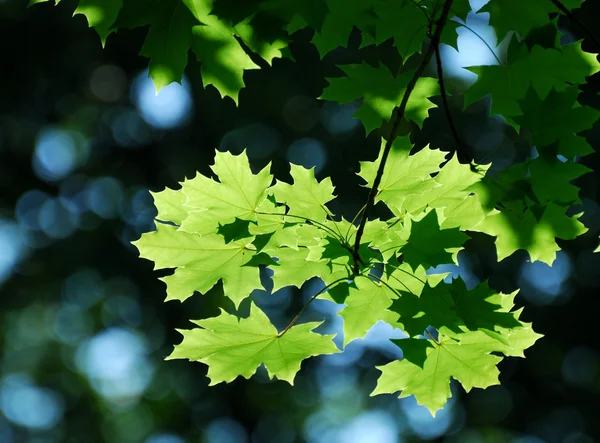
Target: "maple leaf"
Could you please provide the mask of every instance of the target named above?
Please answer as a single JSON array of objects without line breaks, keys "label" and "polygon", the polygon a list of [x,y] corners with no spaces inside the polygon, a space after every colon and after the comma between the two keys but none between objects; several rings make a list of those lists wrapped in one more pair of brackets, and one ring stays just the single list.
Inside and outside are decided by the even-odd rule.
[{"label": "maple leaf", "polygon": [[153,79],[157,93],[165,86],[173,82],[181,82],[184,71],[188,61],[188,52],[190,48],[192,33],[192,26],[198,22],[182,2],[163,2],[163,8],[157,9],[153,17],[148,33],[141,50],[140,55],[150,58],[149,69],[149,76]]},{"label": "maple leaf", "polygon": [[175,299],[183,301],[197,291],[204,294],[213,287],[219,280],[223,280],[223,291],[237,306],[255,289],[263,289],[259,276],[258,265],[264,261],[252,262],[256,257],[256,249],[252,244],[252,237],[225,243],[223,237],[217,234],[205,235],[204,236],[179,230],[174,226],[156,224],[157,231],[143,234],[139,240],[133,243],[140,252],[140,257],[154,261],[156,269],[177,268],[174,274],[161,279],[167,284],[167,300]]},{"label": "maple leaf", "polygon": [[[331,84],[324,90],[320,99],[324,100],[335,101],[342,104],[362,99],[361,106],[354,116],[359,118],[365,127],[367,135],[379,127],[390,118],[393,109],[401,102],[413,73],[408,71],[395,78],[385,66],[373,67],[364,62],[359,65],[344,65],[339,67],[346,73],[346,77],[326,79]],[[408,100],[404,117],[420,126],[428,115],[428,110],[435,106],[428,98],[439,94],[439,86],[436,80],[432,78],[422,77],[417,82]]]},{"label": "maple leaf", "polygon": [[288,28],[288,32],[292,32],[303,27],[308,26],[316,30],[320,30],[329,11],[327,3],[322,0],[307,0],[300,2],[296,0],[264,0],[259,6],[261,10],[268,11],[277,15],[282,18],[285,22],[302,23],[302,25]]},{"label": "maple leaf", "polygon": [[402,207],[404,211],[414,214],[422,211],[427,207],[440,209],[438,213],[441,229],[459,228],[463,230],[467,230],[482,220],[488,211],[484,209],[478,196],[474,194],[472,188],[482,180],[489,166],[478,165],[475,171],[471,169],[470,165],[459,163],[457,157],[453,156],[442,168],[433,180],[438,185],[427,190],[421,194],[408,196]]},{"label": "maple leaf", "polygon": [[340,46],[346,46],[350,34],[354,26],[363,29],[375,26],[372,1],[368,0],[324,0],[328,11],[320,28],[315,33],[311,41],[318,48],[321,58],[334,49]]},{"label": "maple leaf", "polygon": [[468,393],[473,387],[484,388],[494,385],[499,384],[497,364],[503,359],[489,353],[497,350],[493,343],[486,340],[479,341],[473,340],[464,344],[451,338],[440,336],[438,342],[434,344],[427,340],[409,338],[401,340],[394,340],[402,349],[404,356],[402,360],[392,362],[386,365],[377,367],[382,373],[378,380],[377,385],[371,395],[385,394],[400,391],[399,399],[414,395],[418,403],[427,407],[434,416],[436,411],[442,408],[451,396],[450,385],[450,378],[457,379]]},{"label": "maple leaf", "polygon": [[427,212],[423,217],[415,218],[409,216],[405,217],[404,230],[401,236],[407,241],[401,250],[405,262],[409,264],[413,269],[421,265],[427,267],[434,267],[440,264],[444,264],[456,261],[456,255],[461,248],[463,244],[469,237],[465,234],[456,228],[448,229],[440,229],[437,212],[434,210]]},{"label": "maple leaf", "polygon": [[[426,37],[429,24],[429,19],[425,8],[413,2],[408,1],[401,4],[397,4],[390,2],[378,2],[375,6],[375,11],[379,19],[376,23],[376,44],[380,44],[393,37],[395,46],[403,59],[407,58],[415,53],[420,52],[423,41]],[[398,23],[403,23],[403,26],[398,26]]]},{"label": "maple leaf", "polygon": [[486,218],[469,230],[482,232],[496,237],[496,249],[499,262],[519,249],[528,250],[532,262],[537,260],[552,265],[560,248],[556,243],[555,238],[568,239],[574,239],[588,230],[578,219],[581,214],[569,218],[566,214],[566,208],[550,202],[546,206],[539,222],[529,208],[520,214],[508,208],[502,212],[495,210],[490,212]]},{"label": "maple leaf", "polygon": [[[480,13],[485,12],[490,13],[490,25],[494,27],[498,35],[498,40],[502,40],[509,31],[513,30],[519,33],[523,37],[527,36],[532,29],[541,27],[547,24],[549,20],[549,14],[553,12],[561,12],[551,1],[539,1],[515,2],[511,0],[491,0],[476,12]],[[580,7],[583,0],[563,0],[562,2],[567,9],[574,9]]]},{"label": "maple leaf", "polygon": [[339,351],[332,341],[333,335],[319,335],[311,331],[321,324],[320,322],[307,323],[294,326],[281,335],[277,331],[263,311],[255,306],[251,306],[249,317],[241,319],[224,311],[217,317],[194,321],[200,328],[188,330],[178,330],[183,336],[183,340],[166,359],[188,359],[192,361],[199,361],[208,365],[208,375],[211,385],[231,381],[240,376],[248,379],[253,375],[260,364],[264,364],[270,378],[277,378],[292,384],[303,360],[312,356],[332,354]]},{"label": "maple leaf", "polygon": [[243,75],[245,70],[259,68],[238,42],[236,36],[242,39],[249,48],[262,57],[270,64],[273,58],[282,56],[281,49],[287,47],[287,42],[279,35],[266,39],[262,38],[263,34],[254,29],[255,16],[251,16],[233,26],[213,14],[213,0],[183,0],[186,5],[201,24],[193,27],[191,46],[198,59],[202,64],[201,71],[204,86],[213,85],[222,97],[229,96],[238,104],[239,91],[245,86]]},{"label": "maple leaf", "polygon": [[579,188],[571,184],[571,181],[592,170],[581,164],[569,161],[563,162],[559,160],[556,156],[542,155],[530,162],[529,168],[531,179],[532,189],[541,204],[545,204],[551,201],[564,205],[579,203]]},{"label": "maple leaf", "polygon": [[300,216],[314,221],[323,222],[332,215],[325,205],[336,197],[333,194],[334,188],[330,178],[327,178],[318,183],[314,175],[314,168],[308,169],[298,165],[291,164],[291,173],[293,180],[293,184],[288,184],[278,180],[276,184],[270,188],[278,202],[286,203],[290,209],[289,214]]},{"label": "maple leaf", "polygon": [[211,20],[210,24],[195,26],[193,30],[192,47],[198,60],[202,62],[201,74],[204,86],[213,85],[223,97],[228,96],[232,98],[237,106],[239,92],[245,85],[243,78],[244,70],[253,69],[258,69],[258,65],[253,62],[236,40],[230,28],[217,20]]},{"label": "maple leaf", "polygon": [[89,26],[94,28],[100,37],[103,48],[107,38],[114,31],[113,26],[119,14],[119,12],[123,4],[123,0],[79,0],[78,6],[73,15],[81,14],[85,16],[88,22]]},{"label": "maple leaf", "polygon": [[398,297],[392,290],[385,285],[376,282],[366,277],[359,276],[354,279],[353,284],[349,286],[348,294],[343,302],[347,305],[338,313],[344,320],[344,346],[356,339],[364,337],[368,330],[380,320],[390,324],[394,324],[397,317],[395,313],[388,310],[393,300]]},{"label": "maple leaf", "polygon": [[579,91],[578,85],[574,85],[561,91],[551,90],[545,99],[541,100],[537,93],[530,89],[524,99],[518,102],[523,115],[512,118],[515,122],[528,129],[533,144],[540,148],[547,146],[559,141],[564,136],[570,136],[574,133],[581,132],[591,128],[600,116],[600,112],[590,107],[582,107],[576,102]]},{"label": "maple leaf", "polygon": [[150,192],[154,200],[154,204],[158,211],[157,219],[164,222],[171,222],[180,225],[183,220],[188,216],[188,208],[185,207],[186,195],[180,190],[175,190],[166,188],[162,191],[156,193]]},{"label": "maple leaf", "polygon": [[515,329],[523,326],[512,313],[508,312],[514,305],[505,306],[501,297],[507,297],[512,302],[514,295],[502,295],[490,290],[487,283],[483,283],[468,291],[463,281],[457,278],[451,285],[439,284],[433,287],[428,284],[423,286],[422,292],[415,294],[406,292],[401,288],[397,289],[404,293],[392,303],[390,310],[400,315],[395,320],[409,336],[421,335],[427,327],[431,326],[441,331],[446,335],[451,336],[469,331],[482,330],[487,333],[492,333],[507,329]]},{"label": "maple leaf", "polygon": [[407,243],[406,239],[401,236],[402,228],[399,218],[396,217],[386,222],[379,220],[373,220],[367,221],[362,239],[366,243],[371,247],[376,249],[381,253],[383,261],[386,262],[391,258],[398,254],[399,250]]},{"label": "maple leaf", "polygon": [[[445,153],[437,150],[424,149],[413,155],[408,155],[412,146],[408,137],[398,137],[393,143],[384,170],[375,201],[382,201],[398,216],[403,215],[404,202],[410,195],[420,195],[430,189],[441,186],[428,175],[439,171],[439,166],[444,160]],[[374,162],[360,162],[360,172],[357,174],[367,182],[367,187],[372,187],[382,156],[385,143],[383,140],[379,156]]]},{"label": "maple leaf", "polygon": [[[296,250],[289,248],[281,248],[271,254],[279,260],[275,264],[271,264],[270,267],[274,271],[273,280],[273,293],[281,288],[287,286],[295,286],[300,288],[304,282],[314,277],[320,277],[329,280],[328,276],[335,280],[328,260],[308,260],[310,251],[307,247]],[[346,271],[341,275],[347,275]]]},{"label": "maple leaf", "polygon": [[272,182],[272,177],[267,166],[257,174],[252,173],[245,150],[236,156],[228,152],[216,152],[215,163],[211,168],[218,177],[219,182],[199,174],[191,180],[187,180],[182,183],[182,191],[187,197],[185,205],[188,209],[189,215],[182,223],[182,229],[191,232],[206,234],[216,232],[219,223],[233,222],[235,218],[257,221],[257,214],[268,194],[267,190]]},{"label": "maple leaf", "polygon": [[581,42],[577,42],[557,48],[543,48],[537,45],[530,51],[513,37],[509,44],[506,64],[502,65],[467,67],[467,69],[478,75],[477,81],[465,92],[464,101],[465,107],[488,94],[492,95],[491,115],[499,114],[506,118],[508,123],[514,126],[513,116],[519,116],[524,112],[518,102],[525,99],[529,88],[533,88],[541,100],[545,99],[552,89],[562,91],[569,88],[569,83],[583,83],[586,77],[600,71],[600,66],[594,54],[585,53],[581,48]]}]

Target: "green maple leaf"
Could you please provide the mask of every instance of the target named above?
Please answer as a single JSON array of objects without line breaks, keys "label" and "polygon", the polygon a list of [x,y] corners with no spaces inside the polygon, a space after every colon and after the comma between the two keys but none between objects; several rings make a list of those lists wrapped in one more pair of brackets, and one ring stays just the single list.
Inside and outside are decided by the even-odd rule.
[{"label": "green maple leaf", "polygon": [[427,267],[434,267],[441,264],[445,264],[456,261],[456,255],[464,243],[469,237],[457,228],[447,229],[440,229],[437,211],[433,210],[418,219],[409,216],[405,217],[404,231],[402,234],[407,243],[401,249],[405,262],[409,264],[412,268],[416,268],[420,265]]},{"label": "green maple leaf", "polygon": [[258,69],[258,65],[255,64],[238,43],[229,27],[215,19],[210,24],[193,27],[192,47],[198,59],[202,64],[201,72],[204,86],[213,85],[219,92],[222,97],[229,96],[238,104],[239,91],[245,86],[243,78],[244,70],[253,69]]},{"label": "green maple leaf", "polygon": [[414,395],[418,403],[427,407],[434,416],[437,410],[442,408],[451,396],[450,385],[450,378],[457,379],[468,393],[473,387],[484,388],[499,384],[497,364],[503,359],[489,353],[498,349],[486,340],[480,342],[473,340],[464,344],[447,337],[440,336],[438,343],[434,344],[427,340],[415,339],[394,340],[403,349],[404,359],[377,367],[382,373],[374,390],[371,395],[401,392],[398,397],[402,398]]},{"label": "green maple leaf", "polygon": [[[390,119],[393,109],[400,104],[413,73],[408,71],[395,78],[385,66],[373,67],[365,63],[358,65],[344,65],[339,67],[345,72],[346,77],[334,78],[328,78],[330,85],[324,90],[320,99],[338,102],[342,104],[352,102],[362,98],[362,104],[354,116],[359,118],[365,127],[367,134],[380,127],[383,122]],[[434,78],[420,77],[410,95],[404,116],[408,120],[412,121],[421,126],[424,120],[428,115],[428,110],[435,106],[428,98],[439,94],[439,85]]]},{"label": "green maple leaf", "polygon": [[101,39],[102,46],[104,47],[107,37],[114,31],[113,26],[119,14],[119,12],[123,4],[123,0],[79,0],[79,3],[73,15],[81,14],[85,16],[88,22],[89,26],[94,28],[97,32]]},{"label": "green maple leaf", "polygon": [[543,101],[534,91],[530,89],[524,99],[519,102],[523,115],[512,119],[530,132],[533,144],[541,148],[559,141],[563,136],[567,136],[590,129],[600,117],[600,112],[590,107],[582,107],[577,102],[577,96],[579,92],[578,86],[574,85],[560,91],[552,90]]},{"label": "green maple leaf", "polygon": [[464,95],[464,104],[465,108],[488,94],[492,94],[492,101],[490,115],[501,115],[507,118],[522,114],[517,100],[523,99],[530,84],[527,59],[529,53],[524,45],[516,45],[516,41],[513,37],[510,43],[507,64],[486,66],[477,66],[466,68],[478,76],[477,81],[471,85]]},{"label": "green maple leaf", "polygon": [[[532,29],[542,27],[548,23],[549,19],[549,14],[553,12],[561,12],[552,2],[543,0],[535,0],[520,2],[516,2],[512,0],[491,0],[476,12],[486,12],[490,13],[490,25],[494,27],[498,36],[498,40],[502,40],[509,31],[513,30],[519,33],[523,37],[527,36]],[[572,9],[579,8],[584,0],[563,0],[562,2],[567,9]]]},{"label": "green maple leaf", "polygon": [[[376,23],[376,44],[380,44],[393,37],[395,46],[403,59],[407,58],[416,53],[420,52],[423,41],[426,38],[429,21],[426,11],[428,10],[413,2],[407,1],[399,3],[389,2],[377,2],[375,6],[375,11],[379,20]],[[402,22],[402,26],[397,25]]]},{"label": "green maple leaf", "polygon": [[397,297],[393,290],[384,285],[362,276],[357,276],[354,280],[353,284],[349,286],[349,291],[347,296],[343,302],[347,305],[338,313],[344,320],[344,346],[356,339],[364,337],[368,330],[380,320],[393,325],[397,317],[395,313],[388,310],[392,303]]},{"label": "green maple leaf", "polygon": [[496,242],[497,257],[499,262],[519,249],[528,250],[532,262],[537,260],[552,265],[560,248],[556,243],[555,238],[568,239],[574,239],[588,230],[578,219],[581,214],[571,217],[566,216],[566,208],[549,202],[546,206],[539,222],[529,208],[521,214],[509,208],[501,212],[496,210],[492,211],[485,219],[470,229],[497,237]]},{"label": "green maple leaf", "polygon": [[280,29],[273,30],[273,20],[267,20],[260,16],[254,16],[235,25],[234,29],[235,33],[251,50],[262,58],[271,66],[274,58],[282,58],[284,55],[283,51],[288,47],[288,39],[282,33]]},{"label": "green maple leaf", "polygon": [[158,211],[157,219],[164,222],[171,222],[180,225],[184,219],[188,217],[188,210],[185,206],[186,196],[181,190],[175,190],[166,188],[162,191],[156,193],[150,192],[154,200],[154,204]]},{"label": "green maple leaf", "polygon": [[375,26],[374,14],[372,12],[372,1],[358,0],[325,0],[328,12],[324,19],[321,27],[315,33],[311,41],[318,48],[321,58],[337,47],[346,45],[352,29],[356,26],[361,29]]},{"label": "green maple leaf", "polygon": [[[441,186],[428,175],[439,170],[439,166],[444,160],[445,153],[437,150],[424,149],[413,155],[408,155],[412,146],[408,137],[398,137],[393,143],[392,148],[387,159],[375,202],[382,201],[399,217],[404,213],[403,209],[405,201],[412,195],[420,195],[430,189]],[[383,141],[379,156],[374,162],[360,162],[360,170],[359,174],[367,183],[367,187],[372,187],[382,156],[385,142]]]},{"label": "green maple leaf", "polygon": [[570,88],[569,84],[578,83],[584,83],[586,77],[600,71],[600,65],[596,60],[596,55],[583,52],[581,48],[581,42],[577,42],[557,48],[543,48],[537,45],[530,52],[525,45],[522,45],[513,37],[509,46],[507,63],[503,65],[468,67],[468,69],[478,75],[478,79],[465,93],[465,107],[488,94],[492,95],[491,115],[499,114],[507,118],[508,123],[514,125],[513,116],[519,116],[524,112],[518,102],[525,99],[529,88],[533,88],[543,101],[553,88],[560,91]]},{"label": "green maple leaf", "polygon": [[282,56],[281,49],[286,47],[287,43],[281,35],[271,36],[264,38],[257,26],[257,17],[253,15],[234,25],[228,23],[213,13],[213,0],[183,0],[190,10],[201,24],[193,27],[191,46],[198,59],[202,64],[201,72],[204,86],[213,85],[222,97],[229,96],[238,104],[239,91],[245,86],[243,75],[245,70],[259,68],[238,42],[236,36],[242,39],[249,48],[270,63],[274,58]]},{"label": "green maple leaf", "polygon": [[252,174],[245,150],[237,156],[230,153],[217,151],[214,164],[211,168],[218,177],[219,182],[199,174],[195,178],[182,182],[182,189],[187,198],[185,205],[188,209],[189,215],[182,223],[182,229],[191,232],[205,234],[216,232],[219,223],[233,222],[235,218],[256,221],[260,206],[265,200],[268,194],[267,190],[272,182],[272,177],[267,166],[257,174]]},{"label": "green maple leaf", "polygon": [[220,279],[223,283],[223,291],[237,306],[255,289],[263,289],[259,276],[258,264],[265,262],[256,260],[256,249],[251,243],[253,238],[246,238],[226,243],[221,235],[213,234],[204,236],[179,230],[173,226],[158,224],[155,232],[146,233],[137,241],[133,243],[140,252],[140,257],[154,261],[156,269],[177,268],[174,274],[161,279],[167,284],[167,300],[176,299],[182,301],[192,295],[194,291],[205,293],[213,287]]},{"label": "green maple leaf", "polygon": [[[287,286],[295,286],[299,289],[304,282],[314,277],[319,277],[328,281],[337,279],[332,273],[332,269],[328,260],[308,260],[310,251],[307,247],[296,250],[289,248],[281,248],[271,254],[278,259],[277,263],[269,265],[274,272],[273,279],[273,293],[281,288]],[[341,276],[348,275],[345,270]]]},{"label": "green maple leaf", "polygon": [[181,82],[184,71],[188,61],[188,52],[190,48],[192,32],[192,26],[198,22],[184,4],[178,1],[176,2],[163,2],[160,8],[156,7],[148,33],[141,50],[140,55],[150,58],[149,69],[149,76],[153,79],[157,92],[165,86],[173,82]]},{"label": "green maple leaf", "polygon": [[296,0],[266,0],[260,3],[260,9],[266,11],[276,14],[286,22],[291,23],[303,23],[299,26],[287,29],[289,33],[307,26],[309,26],[317,31],[321,29],[329,11],[327,3],[322,0],[307,0],[300,2]]},{"label": "green maple leaf", "polygon": [[460,344],[466,344],[477,343],[494,348],[497,352],[501,352],[506,356],[525,358],[524,351],[530,347],[543,336],[533,331],[529,324],[525,324],[523,328],[502,331],[502,336],[503,340],[499,341],[490,334],[480,331],[467,332],[460,335]]},{"label": "green maple leaf", "polygon": [[308,169],[298,165],[291,164],[291,173],[293,180],[293,184],[288,184],[279,180],[271,189],[275,196],[278,202],[286,203],[290,210],[289,214],[301,216],[314,221],[323,222],[332,215],[325,205],[336,197],[333,194],[334,188],[329,177],[317,183],[314,173],[314,168]]},{"label": "green maple leaf", "polygon": [[193,322],[202,328],[178,331],[184,336],[182,343],[176,346],[173,352],[167,359],[176,359],[180,358],[203,362],[209,366],[208,374],[211,386],[223,382],[230,382],[239,376],[249,378],[253,375],[260,364],[264,364],[270,377],[274,377],[292,384],[303,360],[312,356],[340,352],[332,341],[333,335],[319,335],[311,331],[321,324],[313,322],[294,326],[280,336],[268,318],[258,307],[252,305],[248,319],[240,319],[223,311],[216,317]]},{"label": "green maple leaf", "polygon": [[409,213],[419,213],[427,207],[443,209],[444,222],[444,227],[460,227],[464,230],[480,221],[486,213],[477,205],[478,199],[469,197],[472,192],[469,188],[481,180],[489,166],[478,166],[476,171],[471,170],[470,165],[460,163],[454,155],[441,169],[438,175],[432,180],[439,185],[427,190],[421,194],[410,196],[402,207]]},{"label": "green maple leaf", "polygon": [[384,262],[388,262],[393,257],[397,255],[399,250],[406,244],[407,240],[400,235],[402,227],[399,218],[396,217],[386,222],[379,220],[371,220],[366,223],[362,239],[366,243],[371,247],[377,249],[381,254]]},{"label": "green maple leaf", "polygon": [[480,330],[502,340],[496,333],[505,329],[515,329],[523,326],[512,313],[508,312],[514,305],[510,305],[508,309],[503,297],[508,299],[510,303],[514,298],[514,294],[504,295],[490,290],[486,282],[468,291],[463,281],[457,278],[451,285],[439,284],[434,287],[425,284],[420,295],[404,292],[401,297],[394,301],[390,309],[400,315],[395,320],[409,336],[421,335],[427,327],[431,326],[450,336],[455,336],[464,332]]},{"label": "green maple leaf", "polygon": [[406,263],[396,265],[388,262],[385,267],[385,272],[381,279],[397,292],[402,293],[407,293],[417,297],[421,295],[426,285],[433,288],[437,286],[446,276],[446,274],[427,274],[426,269],[422,265],[414,269]]},{"label": "green maple leaf", "polygon": [[553,88],[559,92],[573,87],[568,84],[584,84],[586,78],[600,71],[600,64],[596,58],[597,54],[584,52],[581,47],[583,41],[578,41],[556,48],[543,48],[539,45],[535,45],[526,59],[525,69],[528,69],[531,80],[531,86],[537,93],[540,98],[545,99]]},{"label": "green maple leaf", "polygon": [[536,196],[538,201],[542,204],[552,201],[564,205],[574,204],[580,202],[578,194],[580,189],[569,182],[592,170],[581,164],[569,161],[563,162],[559,160],[556,156],[543,155],[531,161],[529,167],[530,172],[532,189]]}]

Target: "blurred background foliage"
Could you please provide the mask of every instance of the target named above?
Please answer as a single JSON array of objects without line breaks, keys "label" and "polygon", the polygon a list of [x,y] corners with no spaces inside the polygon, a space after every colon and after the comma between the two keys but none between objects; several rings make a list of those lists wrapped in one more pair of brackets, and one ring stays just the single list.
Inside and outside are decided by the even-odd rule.
[{"label": "blurred background foliage", "polygon": [[[500,366],[502,385],[465,394],[455,385],[453,400],[434,418],[411,398],[399,400],[394,396],[369,397],[379,372],[373,368],[398,356],[398,349],[387,340],[399,333],[378,323],[363,340],[354,341],[343,354],[314,358],[304,363],[293,387],[267,378],[266,373],[209,388],[204,364],[163,360],[181,338],[174,328],[190,328],[187,318],[213,317],[224,300],[219,288],[181,303],[163,303],[165,290],[150,262],[139,259],[130,242],[152,229],[155,212],[149,190],[159,191],[199,172],[209,175],[215,148],[238,153],[245,147],[256,171],[271,161],[277,178],[289,179],[289,162],[316,167],[317,177],[332,176],[338,196],[333,212],[351,218],[367,197],[356,174],[359,160],[374,160],[380,144],[376,132],[366,139],[362,125],[353,117],[357,104],[340,105],[317,100],[326,84],[325,77],[342,75],[333,63],[361,63],[360,35],[352,36],[350,49],[336,50],[321,61],[305,30],[294,34],[291,50],[297,62],[276,59],[272,67],[246,73],[239,107],[201,84],[198,63],[191,57],[184,84],[171,84],[157,95],[145,69],[147,61],[138,55],[145,30],[123,31],[109,37],[105,51],[82,15],[71,18],[76,2],[65,0],[56,8],[47,3],[28,9],[23,0],[0,0],[0,443],[106,442],[117,443],[294,443],[392,443],[430,440],[452,442],[586,443],[600,440],[600,351],[593,325],[597,323],[600,254],[592,254],[600,229],[597,171],[578,179],[589,233],[571,242],[559,242],[563,248],[553,266],[528,262],[526,254],[515,254],[497,265],[491,239],[475,233],[459,257],[460,265],[446,268],[469,284],[487,279],[493,288],[507,292],[522,287],[516,303],[527,308],[522,318],[546,336],[527,352],[527,359],[505,359]],[[455,121],[467,149],[461,154],[500,169],[512,163],[526,147],[513,129],[488,115],[489,101],[483,100],[463,109],[460,93],[450,98]],[[459,30],[459,52],[445,46],[442,54],[450,90],[462,92],[474,77],[463,66],[497,63],[487,46],[464,27]],[[316,284],[313,280],[300,291],[285,288],[274,294],[253,294],[276,324],[296,312]],[[414,136],[415,144],[450,151],[454,143],[442,109],[434,109],[422,130]],[[340,332],[341,321],[330,303],[319,301],[312,304],[307,319],[326,319],[326,331]],[[470,14],[468,25],[500,53],[504,52],[484,14]],[[599,109],[600,75],[591,78],[580,100]],[[600,17],[600,2],[588,0],[577,15],[593,29],[594,17]],[[585,37],[578,26],[561,17],[560,26],[564,43]],[[600,146],[598,127],[585,134],[595,150]],[[594,153],[581,162],[599,172],[598,155]],[[584,51],[600,52],[591,42],[584,41]],[[378,50],[383,58],[392,51],[383,43]],[[485,2],[471,1],[475,9]]]}]

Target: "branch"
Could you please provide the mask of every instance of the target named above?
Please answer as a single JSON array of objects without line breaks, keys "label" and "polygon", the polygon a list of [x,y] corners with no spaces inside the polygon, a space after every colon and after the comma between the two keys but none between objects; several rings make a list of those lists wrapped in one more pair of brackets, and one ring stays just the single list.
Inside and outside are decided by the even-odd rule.
[{"label": "branch", "polygon": [[598,48],[600,48],[600,41],[594,35],[570,10],[566,8],[564,4],[558,0],[550,0],[558,9],[566,15],[569,19],[577,24],[591,40],[595,43]]},{"label": "branch", "polygon": [[442,62],[439,47],[439,41],[435,48],[435,52],[437,65],[438,81],[439,82],[443,105],[445,112],[446,117],[452,132],[454,138],[457,145],[457,152],[462,151],[463,146],[455,126],[451,115],[449,106],[447,98],[447,93],[445,88],[445,84],[443,76]]},{"label": "branch", "polygon": [[454,0],[446,0],[440,17],[437,22],[437,26],[429,47],[419,66],[408,84],[400,106],[394,109],[392,116],[392,127],[387,141],[386,142],[379,167],[377,171],[375,179],[365,207],[357,233],[353,250],[354,270],[355,275],[359,273],[359,252],[360,243],[368,217],[368,215],[374,205],[375,198],[378,192],[378,188],[381,182],[386,162],[393,143],[397,136],[400,123],[405,113],[410,95],[414,89],[418,80],[423,73],[433,54],[440,41],[441,35],[449,14],[452,4]]}]

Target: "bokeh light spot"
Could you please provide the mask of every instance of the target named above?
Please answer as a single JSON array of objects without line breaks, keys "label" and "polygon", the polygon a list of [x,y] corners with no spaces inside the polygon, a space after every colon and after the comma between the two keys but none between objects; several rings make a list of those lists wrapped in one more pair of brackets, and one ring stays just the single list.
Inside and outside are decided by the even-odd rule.
[{"label": "bokeh light spot", "polygon": [[51,429],[59,423],[62,417],[64,407],[62,398],[52,390],[35,386],[27,376],[23,374],[12,374],[5,377],[0,384],[0,407],[5,416],[12,422],[19,425],[34,429],[43,430]]},{"label": "bokeh light spot", "polygon": [[15,267],[22,257],[25,251],[25,240],[24,235],[16,224],[12,222],[0,219],[0,284],[13,273]]},{"label": "bokeh light spot", "polygon": [[152,80],[148,76],[148,71],[144,71],[137,76],[134,81],[132,87],[132,100],[138,109],[143,120],[152,126],[162,129],[173,129],[184,125],[191,120],[193,109],[193,104],[190,92],[190,87],[186,78],[184,77],[181,84],[177,83],[172,83],[162,88],[160,92],[156,95],[156,89]]},{"label": "bokeh light spot", "polygon": [[81,134],[71,132],[58,129],[44,129],[38,135],[32,162],[34,171],[38,177],[46,181],[55,181],[63,179],[67,176],[87,159],[88,151],[89,148],[82,138]]},{"label": "bokeh light spot", "polygon": [[79,216],[77,212],[71,211],[63,205],[61,201],[53,198],[48,198],[42,205],[39,212],[39,225],[42,231],[49,237],[56,239],[63,239],[71,235],[78,226]]},{"label": "bokeh light spot", "polygon": [[359,108],[359,104],[356,102],[341,104],[334,102],[325,102],[321,110],[321,122],[328,132],[333,135],[339,135],[349,133],[361,125],[360,119],[354,117]]},{"label": "bokeh light spot", "polygon": [[227,418],[219,418],[211,422],[206,426],[203,441],[203,443],[244,443],[248,442],[248,437],[246,431],[242,425],[233,419]]},{"label": "bokeh light spot", "polygon": [[138,335],[131,331],[119,328],[110,328],[99,333],[82,344],[77,351],[76,362],[78,369],[88,377],[94,389],[106,399],[125,404],[136,403],[138,399],[152,380],[154,370],[152,364],[146,357],[147,349],[145,344]]},{"label": "bokeh light spot", "polygon": [[123,186],[120,181],[112,177],[101,177],[89,182],[85,190],[85,198],[87,207],[96,214],[103,218],[107,219],[115,217],[119,214],[120,206],[124,196]]},{"label": "bokeh light spot", "polygon": [[375,410],[362,413],[356,417],[345,427],[340,432],[340,436],[339,441],[346,443],[399,443],[398,432],[398,423],[389,413],[379,410]]},{"label": "bokeh light spot", "polygon": [[310,138],[304,138],[294,142],[288,147],[287,158],[290,163],[301,165],[307,168],[315,167],[315,172],[319,172],[325,165],[327,161],[327,153],[322,143],[318,140]]},{"label": "bokeh light spot", "polygon": [[[555,260],[551,266],[539,261],[524,263],[521,268],[520,277],[520,282],[523,289],[521,292],[530,302],[540,305],[545,305],[554,302],[564,291],[564,283],[569,277],[571,273],[571,263],[567,254],[561,251],[557,253]],[[534,290],[528,290],[523,283],[525,283]]]}]

